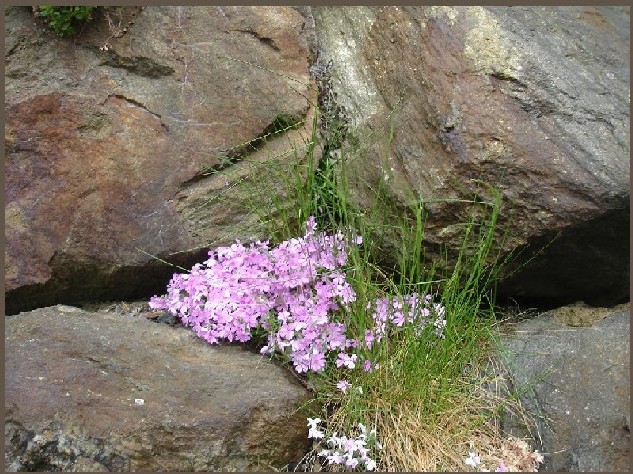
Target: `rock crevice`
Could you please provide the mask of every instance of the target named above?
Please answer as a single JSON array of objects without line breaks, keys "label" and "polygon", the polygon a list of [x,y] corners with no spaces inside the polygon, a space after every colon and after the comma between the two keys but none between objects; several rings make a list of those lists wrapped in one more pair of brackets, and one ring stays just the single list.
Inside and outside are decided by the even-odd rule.
[{"label": "rock crevice", "polygon": [[124,69],[132,73],[143,77],[152,78],[158,78],[172,75],[176,72],[172,67],[159,63],[150,58],[141,56],[133,57],[127,57],[118,55],[115,50],[108,50],[105,54],[105,58],[100,61],[99,66],[109,66]]}]

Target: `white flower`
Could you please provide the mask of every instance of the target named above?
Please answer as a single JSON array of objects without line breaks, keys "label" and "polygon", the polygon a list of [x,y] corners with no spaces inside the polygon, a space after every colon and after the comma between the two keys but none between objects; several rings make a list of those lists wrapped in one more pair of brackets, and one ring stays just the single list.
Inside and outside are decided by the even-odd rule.
[{"label": "white flower", "polygon": [[341,439],[337,437],[337,433],[335,432],[331,437],[327,439],[327,444],[334,447],[335,448],[339,448],[342,446],[341,443]]},{"label": "white flower", "polygon": [[375,470],[377,466],[375,461],[373,459],[369,458],[365,460],[365,468],[369,471],[371,471]]},{"label": "white flower", "polygon": [[317,429],[310,428],[308,434],[308,438],[319,439],[324,438],[325,434],[324,432]]},{"label": "white flower", "polygon": [[321,421],[321,419],[319,418],[307,418],[308,422],[307,426],[309,427],[308,438],[312,438],[317,439],[324,438],[325,435],[324,432],[320,431],[317,426]]},{"label": "white flower", "polygon": [[475,467],[481,463],[481,461],[480,457],[476,455],[477,454],[473,452],[469,452],[469,457],[464,460],[465,464],[470,466]]},{"label": "white flower", "polygon": [[307,418],[308,422],[308,426],[312,429],[316,429],[318,424],[322,421],[321,419],[317,417],[318,418]]},{"label": "white flower", "polygon": [[327,456],[328,463],[331,464],[342,464],[345,462],[345,458],[342,454],[337,451],[334,451],[333,453]]}]

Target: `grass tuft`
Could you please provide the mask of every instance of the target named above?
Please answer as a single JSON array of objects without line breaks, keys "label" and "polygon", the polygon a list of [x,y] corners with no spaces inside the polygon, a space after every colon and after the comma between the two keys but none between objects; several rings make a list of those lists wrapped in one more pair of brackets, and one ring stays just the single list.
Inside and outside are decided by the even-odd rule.
[{"label": "grass tuft", "polygon": [[[377,469],[385,471],[460,471],[466,468],[464,460],[475,442],[484,460],[490,463],[502,461],[501,453],[506,452],[506,464],[514,462],[503,448],[509,441],[502,436],[497,421],[502,409],[509,404],[506,396],[492,396],[484,390],[486,379],[471,376],[473,369],[485,364],[497,343],[494,291],[500,266],[494,253],[501,247],[495,236],[501,203],[500,193],[487,189],[493,199],[487,202],[474,195],[472,219],[463,225],[463,241],[455,263],[450,268],[446,262],[426,262],[424,248],[425,207],[422,201],[407,213],[396,213],[385,202],[380,192],[385,183],[379,184],[372,206],[360,210],[351,203],[345,166],[345,148],[341,147],[337,161],[323,156],[318,163],[310,151],[304,159],[306,167],[295,182],[294,206],[282,213],[279,240],[298,234],[298,225],[310,215],[315,215],[322,229],[351,229],[364,237],[363,247],[352,249],[347,275],[358,297],[352,310],[344,315],[351,337],[361,338],[371,319],[365,307],[377,298],[390,295],[431,294],[446,308],[447,324],[443,340],[429,333],[418,336],[410,329],[392,335],[376,348],[370,356],[381,368],[371,372],[356,371],[352,376],[332,367],[322,374],[311,374],[308,378],[322,409],[322,413],[312,413],[327,420],[328,432],[350,432],[359,421],[376,428],[383,447]],[[387,234],[401,236],[397,268],[389,268],[379,265],[383,251],[379,240],[370,237]],[[348,379],[353,387],[361,387],[363,394],[350,390],[344,396],[336,387],[336,381]],[[319,138],[315,124],[311,143],[317,144]],[[337,470],[341,467],[325,465],[324,470]],[[515,399],[515,412],[522,412]]]}]

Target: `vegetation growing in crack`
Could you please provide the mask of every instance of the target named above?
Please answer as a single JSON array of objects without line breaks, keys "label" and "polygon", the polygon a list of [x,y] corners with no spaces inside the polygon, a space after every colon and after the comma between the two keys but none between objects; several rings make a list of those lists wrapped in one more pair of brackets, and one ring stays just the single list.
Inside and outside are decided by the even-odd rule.
[{"label": "vegetation growing in crack", "polygon": [[135,22],[134,18],[143,10],[144,6],[132,7],[100,6],[58,6],[42,5],[32,7],[33,15],[44,23],[61,37],[70,37],[82,32],[90,22],[97,19],[104,18],[108,25],[109,37],[101,44],[100,51],[109,51],[110,47],[109,42],[114,38],[121,38]]},{"label": "vegetation growing in crack", "polygon": [[[462,470],[466,467],[530,470],[544,459],[520,440],[501,439],[495,419],[513,400],[487,391],[489,376],[482,370],[498,342],[493,294],[500,264],[492,258],[500,243],[495,239],[501,194],[486,187],[468,201],[474,211],[471,219],[463,223],[463,244],[456,263],[450,267],[424,260],[425,203],[419,200],[404,212],[386,204],[382,192],[384,181],[371,188],[376,193],[362,211],[350,199],[346,163],[363,151],[363,139],[351,140],[344,113],[328,90],[327,69],[317,81],[321,87],[311,130],[303,145],[290,150],[283,161],[274,156],[239,179],[248,183],[252,210],[268,228],[269,240],[212,249],[209,260],[194,267],[187,275],[175,274],[166,296],[154,298],[153,305],[170,310],[212,344],[222,339],[267,342],[262,352],[288,363],[313,393],[317,403],[306,405],[308,436],[315,441],[313,452],[302,461],[303,469],[312,470],[317,459],[329,470]],[[384,250],[372,236],[385,230],[377,227],[397,228],[400,238],[399,267],[390,273],[376,264]],[[259,150],[259,139],[296,125],[293,121],[277,120],[275,125],[235,155],[228,154],[227,166],[213,169],[215,173],[228,168],[246,152]],[[521,447],[519,458],[512,459],[504,455],[513,446]],[[270,192],[272,175],[280,180],[274,194]],[[230,307],[231,315],[216,309]]]},{"label": "vegetation growing in crack", "polygon": [[311,73],[317,83],[318,93],[317,105],[319,113],[318,129],[322,150],[322,156],[315,168],[313,185],[316,190],[315,195],[316,204],[315,215],[317,220],[322,226],[332,222],[341,225],[346,225],[345,216],[339,212],[345,205],[341,202],[342,196],[337,191],[341,177],[336,174],[336,161],[341,158],[344,146],[349,146],[350,139],[348,114],[344,107],[337,102],[335,93],[332,87],[332,75],[333,60],[326,61],[328,62],[318,61],[311,67]]}]

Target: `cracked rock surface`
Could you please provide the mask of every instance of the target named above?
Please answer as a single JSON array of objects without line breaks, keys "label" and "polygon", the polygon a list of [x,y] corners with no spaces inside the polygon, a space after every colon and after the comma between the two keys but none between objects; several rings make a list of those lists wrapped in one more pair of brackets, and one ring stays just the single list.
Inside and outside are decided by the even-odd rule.
[{"label": "cracked rock surface", "polygon": [[9,471],[79,471],[267,471],[302,457],[308,449],[304,415],[298,408],[309,399],[309,394],[288,372],[259,355],[237,346],[211,346],[195,336],[188,328],[153,323],[137,311],[87,312],[75,307],[58,305],[6,318],[5,469]]},{"label": "cracked rock surface", "polygon": [[[6,185],[6,298],[8,314],[56,303],[133,298],[161,292],[174,269],[153,259],[152,255],[186,267],[206,257],[205,249],[235,240],[266,237],[248,206],[252,199],[272,211],[274,192],[280,192],[273,166],[283,167],[294,155],[281,153],[280,147],[303,146],[310,110],[309,44],[305,37],[306,20],[297,10],[287,7],[217,7],[122,7],[111,12],[109,18],[98,15],[84,32],[73,39],[61,39],[33,19],[29,7],[10,7],[6,13],[5,163]],[[290,128],[278,138],[258,139],[261,135],[274,129],[282,116],[288,121],[307,119],[307,125]],[[204,171],[221,167],[222,173]]]}]

